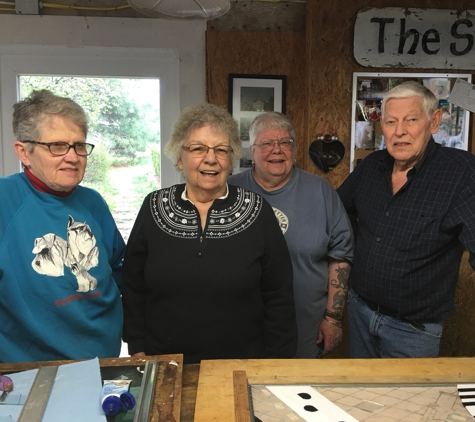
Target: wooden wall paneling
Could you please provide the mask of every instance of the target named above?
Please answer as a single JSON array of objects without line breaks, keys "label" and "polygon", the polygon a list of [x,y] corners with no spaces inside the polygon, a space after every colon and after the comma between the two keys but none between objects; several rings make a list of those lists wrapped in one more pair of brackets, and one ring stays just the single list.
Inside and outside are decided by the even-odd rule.
[{"label": "wooden wall paneling", "polygon": [[349,160],[350,134],[352,73],[355,66],[352,52],[354,17],[360,6],[356,3],[337,1],[328,2],[307,2],[307,64],[309,85],[308,112],[308,139],[315,139],[316,135],[324,130],[325,125],[328,121],[346,148],[345,158],[340,164],[328,173],[324,174],[306,158],[304,169],[326,178],[335,187],[339,186],[349,173]]}]

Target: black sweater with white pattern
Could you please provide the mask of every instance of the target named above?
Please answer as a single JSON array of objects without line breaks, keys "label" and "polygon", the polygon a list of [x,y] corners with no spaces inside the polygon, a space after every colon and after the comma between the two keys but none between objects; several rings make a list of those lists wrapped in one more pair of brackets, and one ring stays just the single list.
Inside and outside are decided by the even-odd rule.
[{"label": "black sweater with white pattern", "polygon": [[252,192],[229,185],[229,194],[224,198],[215,200],[208,213],[205,231],[201,230],[199,213],[193,204],[182,197],[185,185],[178,185],[153,192],[146,197],[134,225],[126,250],[122,275],[122,291],[125,317],[123,338],[128,344],[130,353],[144,352],[148,355],[157,354],[183,353],[186,363],[198,362],[202,359],[293,357],[296,351],[297,337],[292,282],[292,268],[287,245],[270,206],[263,198]]}]

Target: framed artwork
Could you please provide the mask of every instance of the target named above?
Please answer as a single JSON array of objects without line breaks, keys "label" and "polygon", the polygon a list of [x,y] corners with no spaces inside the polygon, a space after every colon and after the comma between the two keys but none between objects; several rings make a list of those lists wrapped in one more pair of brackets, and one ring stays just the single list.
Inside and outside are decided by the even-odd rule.
[{"label": "framed artwork", "polygon": [[241,140],[244,154],[241,159],[233,164],[233,173],[237,173],[253,166],[249,148],[249,128],[254,118],[261,113],[269,111],[276,111],[285,113],[286,101],[286,75],[264,75],[242,74],[229,74],[228,85],[228,111],[238,123]]},{"label": "framed artwork", "polygon": [[469,111],[462,108],[450,102],[449,97],[455,83],[459,79],[471,83],[471,74],[415,73],[361,73],[357,72],[353,74],[352,115],[350,172],[363,159],[373,151],[386,148],[380,120],[381,110],[381,102],[389,90],[402,83],[411,80],[416,81],[431,90],[439,101],[439,107],[442,111],[442,120],[437,133],[433,135],[434,140],[442,146],[468,150],[469,122]]}]

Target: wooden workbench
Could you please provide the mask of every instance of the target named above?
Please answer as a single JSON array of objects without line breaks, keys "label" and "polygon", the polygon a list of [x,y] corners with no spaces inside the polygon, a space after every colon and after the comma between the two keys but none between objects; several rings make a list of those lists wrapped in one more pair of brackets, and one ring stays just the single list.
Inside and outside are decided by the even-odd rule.
[{"label": "wooden workbench", "polygon": [[246,415],[246,399],[237,395],[235,385],[236,375],[244,372],[249,384],[269,385],[274,384],[342,384],[365,383],[378,384],[419,383],[452,383],[475,382],[475,358],[436,358],[432,359],[334,359],[312,360],[301,359],[287,360],[217,360],[201,361],[194,419],[195,422],[226,422],[250,420]]},{"label": "wooden workbench", "polygon": [[[248,384],[328,384],[369,383],[373,384],[402,383],[452,383],[475,382],[475,358],[400,359],[335,359],[313,360],[296,359],[292,360],[203,360],[201,364],[182,365],[181,355],[160,355],[158,361],[164,363],[174,360],[179,363],[176,374],[170,374],[164,379],[164,365],[160,367],[151,421],[164,422],[223,422],[239,421],[244,409],[235,408],[234,374],[238,371],[245,371]],[[145,360],[136,358],[117,358],[115,359],[101,359],[99,364],[118,366],[143,365]],[[0,364],[0,372],[12,372],[36,368],[46,362],[34,363]],[[72,361],[49,362],[54,365],[68,363]],[[236,417],[236,412],[240,412],[241,416]]]}]

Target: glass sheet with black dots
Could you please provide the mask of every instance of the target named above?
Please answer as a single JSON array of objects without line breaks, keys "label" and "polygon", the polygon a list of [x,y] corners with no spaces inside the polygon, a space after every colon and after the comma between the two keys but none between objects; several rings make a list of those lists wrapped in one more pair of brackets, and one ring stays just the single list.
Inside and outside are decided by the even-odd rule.
[{"label": "glass sheet with black dots", "polygon": [[[256,422],[298,422],[302,421],[329,422],[351,422],[355,421],[374,422],[424,422],[428,421],[451,422],[467,422],[475,420],[462,402],[457,384],[339,384],[335,385],[270,386],[262,385],[251,385],[253,408]],[[327,400],[343,413],[333,413],[333,408],[324,406]],[[291,390],[279,391],[279,386]],[[322,396],[324,401],[319,400]]]}]

